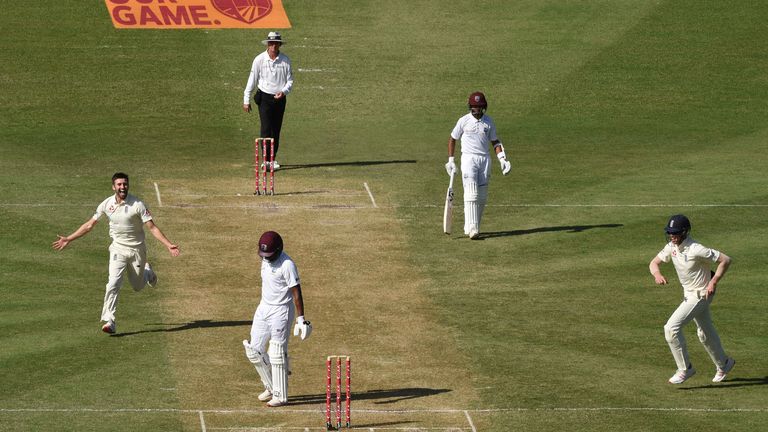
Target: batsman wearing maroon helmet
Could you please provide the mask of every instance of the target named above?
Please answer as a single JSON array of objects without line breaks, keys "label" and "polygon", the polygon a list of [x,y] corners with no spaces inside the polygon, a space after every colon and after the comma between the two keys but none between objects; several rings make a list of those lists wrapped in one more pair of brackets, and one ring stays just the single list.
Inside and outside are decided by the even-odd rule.
[{"label": "batsman wearing maroon helmet", "polygon": [[294,261],[283,250],[283,240],[277,232],[267,231],[259,238],[259,254],[261,258],[261,278],[262,282],[261,299],[254,315],[249,341],[243,340],[247,357],[255,367],[266,389],[256,398],[271,407],[287,404],[289,363],[288,350],[288,334],[291,322],[296,318],[293,334],[304,340],[310,336],[312,329],[310,322],[304,318],[304,307],[298,271]]},{"label": "batsman wearing maroon helmet", "polygon": [[489,180],[491,175],[490,148],[491,144],[500,163],[502,174],[507,175],[511,170],[511,164],[506,158],[504,147],[496,133],[496,127],[492,118],[485,114],[488,106],[485,95],[481,92],[474,92],[469,96],[468,103],[469,112],[458,120],[448,140],[448,161],[445,166],[448,175],[452,176],[456,170],[454,154],[457,140],[461,140],[461,167],[464,196],[464,234],[473,239],[479,238],[480,227],[483,211],[487,201]]}]

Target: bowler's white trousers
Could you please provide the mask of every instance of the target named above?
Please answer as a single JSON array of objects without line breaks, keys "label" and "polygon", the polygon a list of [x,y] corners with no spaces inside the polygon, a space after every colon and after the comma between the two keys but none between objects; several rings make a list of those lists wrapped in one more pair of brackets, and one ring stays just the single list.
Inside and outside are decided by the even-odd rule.
[{"label": "bowler's white trousers", "polygon": [[146,260],[146,249],[145,245],[134,248],[113,244],[109,247],[110,256],[109,267],[109,274],[101,317],[102,321],[115,321],[115,313],[118,301],[119,292],[122,285],[124,276],[127,274],[130,283],[135,291],[140,291],[146,286],[146,278],[144,267]]},{"label": "bowler's white trousers", "polygon": [[713,298],[705,299],[704,290],[696,292],[686,292],[684,300],[670,317],[664,327],[665,335],[675,361],[679,370],[686,370],[690,362],[685,339],[682,328],[693,319],[697,327],[697,335],[714,363],[720,370],[724,367],[727,359],[718,334],[712,322],[709,305]]}]

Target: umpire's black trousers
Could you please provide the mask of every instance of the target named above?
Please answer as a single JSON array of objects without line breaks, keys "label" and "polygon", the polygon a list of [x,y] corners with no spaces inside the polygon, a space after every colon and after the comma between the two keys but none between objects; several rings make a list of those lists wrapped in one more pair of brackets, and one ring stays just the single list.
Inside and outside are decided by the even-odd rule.
[{"label": "umpire's black trousers", "polygon": [[[260,137],[265,138],[274,138],[275,156],[277,155],[280,139],[280,135],[287,99],[286,95],[279,99],[275,99],[274,95],[262,92],[258,89],[254,98],[259,110],[259,114],[261,126]],[[270,155],[266,155],[265,161],[271,161]]]}]

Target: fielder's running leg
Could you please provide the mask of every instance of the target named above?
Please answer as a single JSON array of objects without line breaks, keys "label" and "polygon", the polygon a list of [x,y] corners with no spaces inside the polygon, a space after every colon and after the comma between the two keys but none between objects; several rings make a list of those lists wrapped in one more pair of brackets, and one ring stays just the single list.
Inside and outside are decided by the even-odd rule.
[{"label": "fielder's running leg", "polygon": [[693,319],[695,302],[688,300],[684,300],[679,306],[668,320],[664,327],[665,338],[669,346],[678,370],[685,370],[689,368],[690,361],[687,349],[687,343],[682,328]]},{"label": "fielder's running leg", "polygon": [[721,341],[712,321],[709,308],[711,300],[700,300],[706,303],[694,320],[697,326],[697,334],[701,343],[702,343],[713,362],[717,368],[722,370],[726,365],[728,358],[722,346]]}]

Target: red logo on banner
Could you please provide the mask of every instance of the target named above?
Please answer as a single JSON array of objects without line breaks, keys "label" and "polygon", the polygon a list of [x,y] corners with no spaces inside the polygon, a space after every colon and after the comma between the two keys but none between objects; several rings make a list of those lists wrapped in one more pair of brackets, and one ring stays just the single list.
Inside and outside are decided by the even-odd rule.
[{"label": "red logo on banner", "polygon": [[268,15],[272,9],[272,0],[211,0],[211,2],[218,11],[230,17],[249,24],[254,22]]}]

